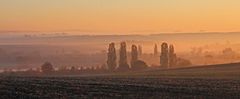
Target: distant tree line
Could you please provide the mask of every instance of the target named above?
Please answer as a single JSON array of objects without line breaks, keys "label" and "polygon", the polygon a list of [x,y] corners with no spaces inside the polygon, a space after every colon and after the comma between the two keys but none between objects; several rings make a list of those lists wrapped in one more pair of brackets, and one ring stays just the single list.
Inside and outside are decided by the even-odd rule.
[{"label": "distant tree line", "polygon": [[[133,44],[131,47],[131,60],[130,65],[128,64],[127,59],[127,53],[126,46],[127,46],[126,42],[122,42],[120,43],[119,56],[119,60],[117,64],[117,57],[116,52],[115,43],[111,43],[109,44],[108,53],[107,63],[108,69],[112,71],[116,70],[118,71],[135,70],[139,70],[144,69],[148,67],[146,63],[143,61],[138,59],[139,56],[142,55],[142,48],[139,44],[138,48],[137,46]],[[163,68],[169,68],[182,65],[187,65],[185,66],[191,65],[191,62],[185,59],[184,59],[177,57],[176,53],[175,52],[174,45],[172,44],[169,45],[165,42],[164,41],[161,45],[160,60],[160,66]],[[155,44],[154,47],[154,56],[159,56],[159,54],[157,44]]]},{"label": "distant tree line", "polygon": [[[115,43],[111,42],[108,47],[107,58],[107,66],[103,66],[95,68],[94,67],[90,68],[86,68],[80,67],[82,68],[71,67],[70,69],[66,69],[58,70],[58,72],[67,73],[67,72],[76,73],[82,71],[80,72],[84,72],[89,73],[98,71],[99,72],[109,72],[120,71],[139,70],[143,70],[148,68],[148,66],[144,61],[140,60],[139,61],[139,56],[142,55],[142,47],[139,45],[132,44],[131,49],[131,58],[129,63],[128,65],[127,52],[127,46],[126,42],[120,42],[119,55],[117,55],[117,51],[115,47]],[[180,58],[178,58],[175,52],[174,45],[172,44],[169,45],[165,42],[164,41],[161,45],[161,51],[159,54],[157,44],[154,45],[153,52],[154,56],[159,56],[160,60],[160,67],[165,68],[171,68],[175,66],[182,65],[191,65],[191,62],[187,60]],[[43,73],[47,73],[55,71],[54,70],[53,65],[49,62],[47,62],[42,65],[41,70]]]}]

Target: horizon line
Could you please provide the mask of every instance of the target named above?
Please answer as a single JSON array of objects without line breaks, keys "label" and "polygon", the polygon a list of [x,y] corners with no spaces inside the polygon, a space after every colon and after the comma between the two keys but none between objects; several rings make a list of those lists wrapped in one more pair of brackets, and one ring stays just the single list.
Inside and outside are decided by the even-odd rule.
[{"label": "horizon line", "polygon": [[[200,32],[202,31],[196,32],[155,32],[153,33],[149,32],[149,34],[141,34],[140,32],[138,33],[134,32],[127,34],[120,34],[124,32],[114,32],[118,34],[110,33],[112,34],[105,34],[102,32],[94,32],[97,33],[101,33],[99,34],[86,34],[89,33],[93,33],[91,32],[79,32],[79,34],[76,33],[56,31],[1,31],[0,29],[0,35],[4,33],[20,33],[24,35],[29,35],[37,33],[41,33],[39,34],[35,34],[38,35],[58,35],[75,36],[114,36],[114,35],[118,36],[122,36],[127,35],[125,36],[133,35],[137,36],[146,35],[150,35],[148,36],[155,35],[161,35],[161,34],[165,35],[180,34],[178,35],[183,34],[219,34],[236,33],[240,33],[240,31],[235,31],[221,32],[217,31],[209,32]],[[27,34],[24,34],[24,32],[27,32]],[[85,34],[80,34],[80,33],[84,33]],[[29,33],[32,32],[34,33]],[[107,33],[109,33],[108,31]],[[147,33],[146,31],[145,33]]]}]

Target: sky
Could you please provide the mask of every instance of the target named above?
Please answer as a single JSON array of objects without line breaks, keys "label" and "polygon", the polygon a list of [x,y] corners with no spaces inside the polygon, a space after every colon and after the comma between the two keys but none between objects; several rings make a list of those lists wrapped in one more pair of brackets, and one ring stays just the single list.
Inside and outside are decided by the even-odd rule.
[{"label": "sky", "polygon": [[173,32],[177,33],[188,32],[233,32],[240,31],[240,0],[0,0],[0,32],[11,31],[17,31],[15,32],[26,31],[51,32],[69,32],[77,34],[134,34],[140,34],[163,33]]}]

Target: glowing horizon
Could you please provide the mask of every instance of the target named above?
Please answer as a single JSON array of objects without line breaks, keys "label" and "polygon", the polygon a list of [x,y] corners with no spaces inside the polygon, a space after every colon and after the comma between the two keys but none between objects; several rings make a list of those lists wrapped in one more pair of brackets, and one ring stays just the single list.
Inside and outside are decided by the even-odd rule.
[{"label": "glowing horizon", "polygon": [[86,32],[94,34],[120,34],[124,33],[126,34],[137,33],[139,34],[169,32],[197,32],[201,31],[214,32],[227,32],[240,31],[240,18],[239,10],[240,1],[236,0],[227,1],[225,0],[180,0],[131,0],[106,0],[102,1],[96,0],[40,0],[26,0],[22,1],[18,0],[0,0],[0,7],[1,14],[0,19],[0,31],[47,31],[70,32],[77,33]]}]

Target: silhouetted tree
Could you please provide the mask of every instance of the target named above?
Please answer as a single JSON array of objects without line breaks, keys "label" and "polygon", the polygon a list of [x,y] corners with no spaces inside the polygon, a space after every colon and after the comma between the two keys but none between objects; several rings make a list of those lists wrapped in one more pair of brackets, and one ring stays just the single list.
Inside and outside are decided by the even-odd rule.
[{"label": "silhouetted tree", "polygon": [[177,57],[174,50],[174,46],[172,45],[170,45],[169,48],[169,67],[176,66],[177,61]]},{"label": "silhouetted tree", "polygon": [[108,57],[107,62],[108,68],[109,70],[113,70],[116,69],[116,64],[117,66],[116,59],[117,59],[116,54],[115,44],[114,43],[110,43],[109,45],[108,52]]},{"label": "silhouetted tree", "polygon": [[177,62],[176,66],[181,67],[187,67],[192,65],[191,61],[186,59],[181,58],[177,58]]},{"label": "silhouetted tree", "polygon": [[83,69],[85,68],[81,66],[79,69],[81,71],[85,70]]},{"label": "silhouetted tree", "polygon": [[138,45],[138,55],[141,56],[142,54],[142,46],[140,45]]},{"label": "silhouetted tree", "polygon": [[158,56],[159,54],[157,44],[155,44],[154,49],[154,56]]},{"label": "silhouetted tree", "polygon": [[54,71],[53,65],[49,62],[45,62],[41,67],[41,71],[44,73],[49,73]]},{"label": "silhouetted tree", "polygon": [[235,50],[234,52],[232,48],[225,48],[222,52],[223,55],[226,56],[234,56],[236,54]]},{"label": "silhouetted tree", "polygon": [[121,42],[120,47],[120,51],[119,55],[120,53],[119,61],[119,65],[118,70],[124,71],[129,69],[129,66],[127,62],[127,53],[126,46],[126,42]]},{"label": "silhouetted tree", "polygon": [[138,60],[138,53],[137,46],[136,45],[132,45],[131,56],[131,66],[132,66],[134,62]]},{"label": "silhouetted tree", "polygon": [[164,42],[163,44],[162,42],[161,49],[160,61],[160,65],[163,67],[167,68],[168,66],[168,61],[169,63],[168,57],[169,53],[168,55],[168,44]]},{"label": "silhouetted tree", "polygon": [[102,64],[101,67],[103,70],[107,70],[107,68],[106,64]]},{"label": "silhouetted tree", "polygon": [[131,69],[134,70],[143,70],[147,68],[148,67],[146,63],[144,61],[138,60],[136,61],[133,63],[132,62],[132,66]]},{"label": "silhouetted tree", "polygon": [[73,73],[77,71],[77,68],[73,66],[70,68],[71,73],[72,72]]}]

